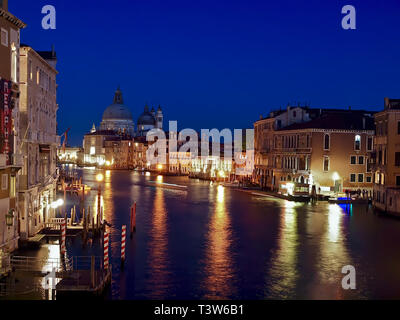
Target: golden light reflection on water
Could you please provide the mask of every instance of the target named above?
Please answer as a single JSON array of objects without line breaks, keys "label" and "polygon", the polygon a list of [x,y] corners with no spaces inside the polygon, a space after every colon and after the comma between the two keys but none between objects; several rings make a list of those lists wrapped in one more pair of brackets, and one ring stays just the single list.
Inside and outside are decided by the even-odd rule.
[{"label": "golden light reflection on water", "polygon": [[[233,263],[230,255],[232,242],[231,236],[231,225],[229,215],[226,209],[225,200],[225,188],[222,186],[218,186],[217,189],[216,199],[214,212],[211,218],[209,230],[207,236],[207,247],[205,269],[206,274],[205,283],[205,288],[209,293],[204,297],[207,299],[217,299],[226,298],[234,294],[232,284],[233,277],[232,270]],[[212,193],[216,190],[210,187],[210,202],[212,202],[214,196]]]},{"label": "golden light reflection on water", "polygon": [[269,297],[274,298],[287,298],[293,296],[296,286],[296,282],[299,278],[299,274],[297,266],[298,260],[297,256],[299,243],[298,241],[297,220],[297,215],[296,208],[303,204],[286,200],[282,209],[280,228],[278,243],[278,248],[274,253],[271,260],[271,266],[266,281],[271,283],[267,286],[270,288]]},{"label": "golden light reflection on water", "polygon": [[338,205],[332,204],[330,206],[329,204],[328,225],[328,237],[330,242],[337,242],[339,237],[340,225],[340,221],[342,213],[341,209]]},{"label": "golden light reflection on water", "polygon": [[155,284],[158,288],[157,293],[157,298],[161,298],[167,294],[169,277],[168,266],[167,267],[168,259],[167,255],[168,243],[167,220],[167,213],[165,205],[164,192],[161,188],[157,188],[155,195],[151,229],[150,233],[149,250],[149,258],[148,265],[151,278],[148,284],[151,291]]},{"label": "golden light reflection on water", "polygon": [[325,230],[319,248],[319,253],[317,260],[316,270],[319,278],[318,283],[314,287],[311,298],[318,299],[344,299],[344,291],[341,286],[341,280],[344,275],[341,272],[342,267],[349,264],[352,265],[353,263],[348,253],[345,240],[343,222],[346,216],[345,213],[339,205],[335,204],[330,204],[328,210],[325,221]]}]

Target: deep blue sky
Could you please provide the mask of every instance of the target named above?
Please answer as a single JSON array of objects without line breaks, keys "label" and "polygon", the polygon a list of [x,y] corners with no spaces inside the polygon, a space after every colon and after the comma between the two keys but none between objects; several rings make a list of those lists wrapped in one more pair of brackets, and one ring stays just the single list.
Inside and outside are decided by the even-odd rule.
[{"label": "deep blue sky", "polygon": [[[266,115],[269,110],[285,106],[289,103],[308,102],[314,107],[347,107],[371,109],[381,109],[385,96],[400,98],[400,0],[375,1],[299,0],[260,1],[240,0],[219,1],[131,0],[96,1],[34,0],[9,0],[9,10],[29,25],[21,34],[21,42],[29,44],[37,50],[48,50],[54,43],[58,57],[58,101],[60,108],[58,113],[59,133],[71,126],[70,144],[78,145],[94,121],[97,126],[104,110],[112,101],[116,86],[121,85],[125,102],[131,109],[136,121],[146,103],[164,106],[165,120],[178,120],[179,128],[248,128],[261,114]],[[41,7],[47,4],[55,5],[57,12],[57,29],[52,31],[41,29]],[[342,30],[341,25],[341,8],[348,3],[354,5],[357,11],[357,30]]]}]

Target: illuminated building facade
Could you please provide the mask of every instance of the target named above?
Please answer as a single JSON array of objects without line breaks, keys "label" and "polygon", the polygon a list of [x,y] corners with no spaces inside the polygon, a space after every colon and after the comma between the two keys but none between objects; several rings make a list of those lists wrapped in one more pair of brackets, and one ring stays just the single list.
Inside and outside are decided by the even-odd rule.
[{"label": "illuminated building facade", "polygon": [[13,15],[8,10],[8,1],[0,1],[0,117],[1,121],[0,130],[0,237],[0,265],[5,254],[14,250],[18,247],[18,240],[19,236],[18,227],[18,217],[20,213],[17,204],[17,187],[18,181],[17,172],[22,168],[21,158],[16,155],[16,151],[19,143],[18,129],[19,113],[19,62],[20,30],[26,26],[23,22]]},{"label": "illuminated building facade", "polygon": [[373,189],[373,206],[377,209],[395,215],[400,215],[400,99],[393,99],[385,98],[384,110],[375,114],[376,135],[375,137],[373,163],[374,182]]},{"label": "illuminated building facade", "polygon": [[105,142],[105,167],[113,169],[133,169],[134,140],[130,137],[109,137]]},{"label": "illuminated building facade", "polygon": [[79,164],[83,162],[83,149],[79,147],[67,147],[63,148],[62,146],[58,148],[57,153],[58,161],[61,163],[66,163]]},{"label": "illuminated building facade", "polygon": [[[372,174],[370,162],[373,149],[373,140],[374,132],[373,113],[360,110],[320,109],[314,109],[304,108],[308,115],[304,117],[304,112],[299,121],[286,121],[287,126],[282,125],[283,121],[278,121],[284,114],[274,115],[267,121],[262,120],[255,123],[255,160],[255,180],[262,187],[285,194],[309,195],[314,187],[317,194],[333,195],[347,190],[356,191],[372,191]],[[292,119],[298,115],[299,109],[288,108],[284,113],[292,113]],[[256,127],[266,125],[264,131]],[[260,140],[260,136],[265,138]]]},{"label": "illuminated building facade", "polygon": [[56,163],[57,157],[57,149],[60,139],[56,134],[57,120],[57,89],[56,78],[57,74],[56,65],[56,54],[54,50],[37,52],[28,46],[22,45],[20,49],[20,86],[21,90],[20,101],[20,108],[19,135],[22,141],[19,151],[23,157],[23,166],[20,172],[18,189],[19,193],[20,223],[20,233],[21,239],[25,239],[36,234],[44,227],[44,223],[51,217],[52,213],[49,207],[56,197],[56,187],[58,176]]}]

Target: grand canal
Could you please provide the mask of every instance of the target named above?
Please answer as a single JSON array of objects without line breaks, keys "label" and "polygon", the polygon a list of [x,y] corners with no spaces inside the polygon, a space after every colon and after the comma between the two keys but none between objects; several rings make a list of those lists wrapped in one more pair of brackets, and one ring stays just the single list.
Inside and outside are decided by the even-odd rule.
[{"label": "grand canal", "polygon": [[[105,171],[102,186],[105,219],[111,224],[111,258],[113,277],[110,298],[115,299],[337,299],[400,298],[400,220],[378,216],[364,205],[348,207],[320,202],[315,205],[291,202],[244,192],[203,181],[189,179],[185,177],[164,177],[126,171]],[[129,206],[137,201],[137,230],[132,239],[127,238],[126,260],[125,267],[121,271],[120,260],[121,225],[129,225]],[[68,255],[88,255],[94,252],[101,255],[101,248],[99,240],[83,248],[80,238],[67,241]],[[341,268],[346,265],[353,265],[356,270],[356,290],[343,290],[341,284],[342,277]],[[151,186],[146,182],[155,180],[189,186],[187,191],[172,190]],[[84,169],[79,171],[87,185],[97,188],[96,170]],[[86,206],[96,203],[96,191],[92,191],[86,200]]]}]

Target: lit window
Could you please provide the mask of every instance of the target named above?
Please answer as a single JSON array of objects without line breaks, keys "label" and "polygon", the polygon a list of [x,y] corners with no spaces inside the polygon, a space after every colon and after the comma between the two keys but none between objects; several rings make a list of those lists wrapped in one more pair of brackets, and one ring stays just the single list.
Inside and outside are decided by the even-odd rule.
[{"label": "lit window", "polygon": [[12,43],[11,50],[12,50],[11,57],[11,80],[16,83],[17,81],[17,49],[14,43]]},{"label": "lit window", "polygon": [[90,154],[93,155],[95,154],[95,147],[93,146],[91,147],[90,148]]},{"label": "lit window", "polygon": [[360,149],[361,151],[361,137],[360,135],[356,135],[355,138],[355,142],[354,149],[359,151]]},{"label": "lit window", "polygon": [[329,157],[325,156],[324,158],[323,167],[323,171],[325,172],[329,171]]},{"label": "lit window", "polygon": [[16,178],[15,176],[11,176],[10,179],[10,198],[15,198],[16,196]]}]

